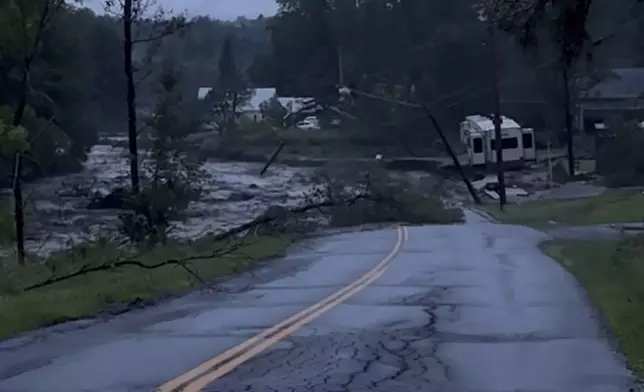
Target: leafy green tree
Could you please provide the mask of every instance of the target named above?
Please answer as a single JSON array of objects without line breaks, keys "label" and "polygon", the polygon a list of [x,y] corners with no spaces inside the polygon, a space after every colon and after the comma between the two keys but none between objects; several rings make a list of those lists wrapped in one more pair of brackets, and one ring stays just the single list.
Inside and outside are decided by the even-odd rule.
[{"label": "leafy green tree", "polygon": [[[128,146],[130,166],[130,176],[132,192],[136,194],[140,189],[138,144],[137,97],[135,73],[136,69],[135,62],[135,45],[142,43],[157,43],[168,36],[187,26],[185,16],[169,17],[163,8],[151,9],[157,4],[153,1],[139,0],[105,0],[105,9],[119,16],[123,31],[123,45],[122,49],[124,62],[124,69],[126,80],[126,99]],[[147,33],[146,35],[137,37],[136,33]],[[154,13],[151,19],[145,14]]]},{"label": "leafy green tree", "polygon": [[284,119],[288,112],[288,111],[279,101],[277,97],[273,97],[267,101],[263,102],[260,107],[263,117],[269,120],[273,126],[280,127],[284,127],[285,125]]},{"label": "leafy green tree", "polygon": [[[453,136],[462,117],[476,113],[491,113],[493,64],[485,23],[480,22],[474,5],[483,1],[459,0],[350,1],[330,0],[280,0],[280,12],[268,22],[271,38],[272,52],[258,57],[250,72],[255,84],[274,84],[280,95],[313,96],[321,102],[335,100],[332,91],[339,82],[364,92],[386,91],[386,98],[400,97],[427,104]],[[489,0],[492,5],[499,5],[499,28],[513,34],[497,34],[503,113],[540,132],[547,127],[564,128],[565,97],[574,96],[577,76],[591,73],[584,61],[573,61],[565,84],[559,55],[564,50],[563,65],[575,58],[585,61],[586,55],[593,54],[593,68],[609,69],[614,66],[635,66],[642,51],[635,44],[644,24],[623,23],[625,14],[631,22],[638,14],[629,10],[636,0],[592,0],[592,6],[597,11],[586,16],[586,0]],[[410,144],[433,143],[428,123],[414,110],[384,108],[387,104],[364,100],[349,110],[358,117],[358,124],[352,124],[352,128],[370,129],[380,138],[393,133]],[[523,37],[526,28],[540,38],[538,56],[523,49],[516,37]],[[594,36],[582,45],[578,42],[586,33]],[[619,35],[611,34],[615,29],[624,33]],[[574,17],[575,13],[582,13],[581,19]]]},{"label": "leafy green tree", "polygon": [[25,152],[28,148],[28,131],[22,126],[15,127],[4,121],[0,117],[0,154],[4,157],[12,157],[19,152]]},{"label": "leafy green tree", "polygon": [[159,98],[154,115],[146,122],[145,132],[152,143],[148,160],[142,164],[144,184],[141,194],[134,197],[130,206],[131,210],[121,214],[121,232],[135,242],[146,240],[153,242],[166,242],[170,221],[182,218],[182,214],[190,203],[200,198],[204,182],[208,176],[202,169],[203,161],[193,153],[189,153],[188,144],[184,138],[200,126],[191,118],[186,116],[185,104],[180,87],[180,75],[175,64],[168,59],[158,80],[159,90]]},{"label": "leafy green tree", "polygon": [[[478,112],[489,113],[492,94],[490,90],[491,64],[489,52],[484,45],[486,38],[484,25],[480,23],[470,1],[410,0],[395,2],[380,0],[350,2],[327,0],[281,0],[279,13],[269,24],[272,45],[271,66],[263,69],[272,70],[279,95],[312,96],[324,107],[330,109],[338,104],[337,86],[341,83],[367,93],[384,94],[385,98],[428,103],[444,124],[457,124],[467,115]],[[433,145],[435,139],[430,123],[422,111],[371,100],[361,100],[355,106],[344,108],[358,118],[358,124],[352,124],[351,129],[358,129],[384,144]],[[259,57],[257,66],[253,68],[255,77],[267,81],[268,75],[261,75],[262,64],[270,64],[269,58]]]},{"label": "leafy green tree", "polygon": [[644,184],[644,156],[640,153],[644,147],[644,134],[641,126],[638,121],[634,121],[628,122],[621,118],[610,120],[608,125],[612,134],[604,136],[600,141],[597,153],[597,172],[605,177],[607,185],[615,187],[636,186]]},{"label": "leafy green tree", "polygon": [[[30,108],[29,104],[32,87],[30,78],[35,62],[41,53],[41,47],[47,30],[51,27],[52,21],[66,5],[65,0],[41,0],[19,1],[11,0],[0,5],[0,11],[2,26],[8,28],[8,34],[6,39],[3,43],[2,51],[7,55],[3,60],[8,71],[8,76],[4,81],[9,84],[15,95],[10,103],[16,106],[13,112],[11,125],[15,130],[22,125],[26,114]],[[16,249],[19,263],[24,264],[25,260],[24,215],[24,203],[22,191],[23,171],[23,152],[18,150],[15,154],[13,176],[14,213],[16,236]]]},{"label": "leafy green tree", "polygon": [[[604,3],[600,0],[538,0],[534,1],[494,0],[483,0],[487,7],[496,11],[495,19],[499,27],[517,37],[525,49],[545,53],[559,77],[560,105],[563,119],[560,123],[566,131],[566,143],[568,151],[568,172],[574,176],[574,160],[573,137],[574,129],[572,107],[579,73],[590,74],[589,70],[596,62],[600,47],[612,46],[606,44],[623,31],[623,25],[631,25],[633,14],[637,14],[639,0],[618,0]],[[623,8],[621,21],[608,18],[592,18],[592,11],[601,9],[604,15],[610,15],[615,8]],[[591,34],[592,27],[604,33]],[[600,68],[611,67],[609,62],[601,64]],[[606,33],[606,23],[611,26]],[[619,43],[611,47],[619,47]]]},{"label": "leafy green tree", "polygon": [[234,130],[238,113],[238,109],[248,102],[251,94],[244,76],[240,71],[236,59],[231,36],[228,36],[224,41],[219,59],[218,74],[217,81],[214,88],[210,92],[206,101],[210,107],[210,112],[208,116],[208,121],[212,124],[219,135],[228,137],[230,132]]}]

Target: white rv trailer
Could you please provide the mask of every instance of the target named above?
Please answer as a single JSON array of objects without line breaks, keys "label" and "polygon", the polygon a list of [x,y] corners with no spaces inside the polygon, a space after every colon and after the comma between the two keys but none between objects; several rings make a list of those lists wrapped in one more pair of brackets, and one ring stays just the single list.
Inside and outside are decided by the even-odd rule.
[{"label": "white rv trailer", "polygon": [[[485,165],[496,162],[496,156],[494,124],[492,118],[480,115],[473,115],[467,117],[461,124],[460,134],[462,143],[466,146],[468,156],[469,164],[473,166]],[[501,131],[502,135],[503,161],[509,163],[520,163],[524,161],[535,160],[536,154],[533,129],[528,128],[524,129],[515,121],[502,115]]]},{"label": "white rv trailer", "polygon": [[524,156],[524,161],[536,161],[537,157],[536,150],[536,145],[534,137],[534,128],[522,128],[522,141]]}]

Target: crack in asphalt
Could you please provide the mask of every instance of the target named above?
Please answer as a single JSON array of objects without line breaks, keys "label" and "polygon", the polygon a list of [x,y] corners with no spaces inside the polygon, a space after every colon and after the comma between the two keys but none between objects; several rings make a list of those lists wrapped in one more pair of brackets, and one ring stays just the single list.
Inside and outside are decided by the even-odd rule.
[{"label": "crack in asphalt", "polygon": [[[520,389],[474,389],[466,387],[459,383],[460,374],[453,374],[449,362],[441,357],[440,349],[443,344],[460,343],[470,344],[537,343],[569,339],[584,340],[583,336],[548,335],[536,333],[526,333],[474,335],[436,330],[440,310],[456,317],[457,305],[442,305],[436,304],[450,288],[443,288],[420,295],[410,295],[388,303],[393,306],[415,306],[424,313],[424,321],[413,327],[402,328],[400,323],[383,324],[369,328],[359,328],[340,330],[336,327],[328,329],[310,327],[287,339],[287,345],[273,349],[249,361],[209,386],[203,392],[237,392],[242,391],[265,392],[281,391],[298,392],[509,392],[553,392],[550,390]],[[600,375],[578,382],[577,388],[587,386],[588,390],[599,385],[616,385],[624,381],[618,377]],[[440,312],[442,319],[447,315]]]},{"label": "crack in asphalt", "polygon": [[326,332],[312,327],[306,328],[309,333],[301,333],[282,342],[282,347],[275,348],[249,361],[209,386],[204,392],[237,392],[241,391],[266,392],[277,390],[274,386],[279,384],[279,391],[309,392],[381,391],[385,392],[444,391],[443,386],[450,381],[450,368],[438,355],[439,342],[436,338],[435,324],[437,319],[431,297],[436,297],[438,293],[434,292],[430,295],[405,297],[393,305],[416,306],[423,309],[426,320],[419,326],[404,328],[387,326],[371,329],[355,329],[343,331]]},{"label": "crack in asphalt", "polygon": [[[633,380],[595,321],[585,296],[559,266],[536,249],[537,235],[520,228],[489,225],[485,227],[459,226],[410,229],[410,240],[398,259],[380,280],[208,386],[203,392],[564,392],[628,392]],[[162,306],[133,312],[127,316],[46,329],[0,344],[0,392],[147,392],[192,366],[293,315],[292,311],[307,306],[372,264],[370,258],[346,257],[346,250],[364,248],[371,252],[382,245],[380,233],[354,239],[319,243],[322,248],[342,250],[291,255],[281,262],[220,283],[227,293],[195,293]],[[344,256],[341,260],[331,257],[336,253]]]}]

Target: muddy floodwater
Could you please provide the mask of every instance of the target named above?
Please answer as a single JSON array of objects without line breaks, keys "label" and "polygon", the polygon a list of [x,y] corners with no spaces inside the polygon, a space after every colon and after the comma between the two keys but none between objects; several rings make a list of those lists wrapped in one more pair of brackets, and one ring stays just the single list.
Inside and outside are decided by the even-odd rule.
[{"label": "muddy floodwater", "polygon": [[[29,251],[44,255],[72,246],[100,234],[114,232],[117,222],[117,210],[88,210],[89,198],[85,195],[76,195],[69,190],[76,188],[86,188],[104,193],[116,187],[127,184],[129,165],[118,137],[103,138],[101,143],[93,147],[82,172],[63,176],[43,179],[26,185],[25,194],[29,204],[27,220],[27,246]],[[274,165],[263,176],[259,176],[263,163],[208,161],[203,168],[210,174],[203,199],[191,205],[184,222],[177,222],[172,234],[185,238],[196,238],[207,232],[215,232],[239,225],[258,216],[270,205],[292,206],[301,203],[306,194],[312,187],[311,180],[313,169]]]}]

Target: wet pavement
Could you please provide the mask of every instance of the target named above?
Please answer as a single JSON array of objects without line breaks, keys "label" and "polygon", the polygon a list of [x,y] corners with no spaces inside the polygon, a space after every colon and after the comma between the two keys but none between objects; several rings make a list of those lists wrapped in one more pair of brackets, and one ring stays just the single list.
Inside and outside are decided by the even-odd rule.
[{"label": "wet pavement", "polygon": [[[306,392],[360,391],[522,392],[627,392],[634,380],[574,279],[536,246],[548,236],[528,228],[495,224],[469,212],[467,225],[411,227],[407,242],[385,273],[376,282],[207,388],[208,392]],[[381,260],[395,246],[396,230],[385,229],[377,231],[348,233],[318,238],[293,250],[287,258],[258,272],[255,277],[241,277],[228,282],[228,294],[197,293],[165,304],[104,321],[78,323],[42,331],[0,344],[0,392],[147,392],[353,282]]]}]

